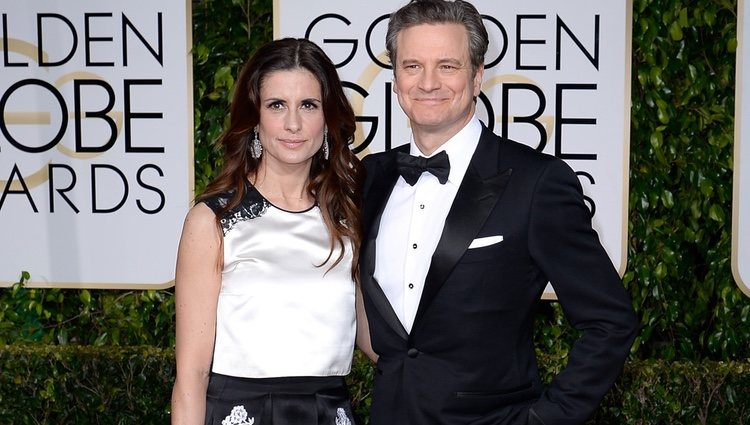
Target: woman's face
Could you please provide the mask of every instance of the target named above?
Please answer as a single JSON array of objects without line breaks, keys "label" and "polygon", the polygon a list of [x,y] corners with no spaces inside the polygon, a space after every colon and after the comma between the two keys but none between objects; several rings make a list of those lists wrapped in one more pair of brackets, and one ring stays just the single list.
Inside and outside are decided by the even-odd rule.
[{"label": "woman's face", "polygon": [[275,71],[267,74],[261,82],[260,91],[260,121],[258,127],[259,138],[263,147],[262,162],[265,167],[275,169],[283,168],[310,167],[312,156],[322,148],[325,119],[322,107],[322,96],[320,84],[315,76],[305,69]]}]

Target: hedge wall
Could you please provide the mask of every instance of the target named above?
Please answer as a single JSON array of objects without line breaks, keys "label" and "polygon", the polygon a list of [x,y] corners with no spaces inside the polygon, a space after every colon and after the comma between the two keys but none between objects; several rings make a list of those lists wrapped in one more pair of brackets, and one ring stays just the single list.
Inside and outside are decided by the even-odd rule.
[{"label": "hedge wall", "polygon": [[[32,424],[165,424],[169,422],[169,401],[174,373],[174,352],[170,349],[161,349],[148,346],[118,347],[15,345],[0,348],[0,423],[21,425]],[[611,392],[606,397],[591,424],[655,424],[725,424],[738,425],[750,423],[750,362],[710,362],[693,363],[647,360],[627,362],[622,375]],[[362,425],[366,424],[370,401],[370,391],[374,369],[370,362],[358,353],[348,381],[355,409]],[[560,361],[540,353],[540,364],[547,380],[562,366]]]},{"label": "hedge wall", "polygon": [[750,352],[750,301],[733,282],[730,265],[731,237],[732,166],[736,33],[736,0],[683,1],[673,0],[638,0],[634,2],[633,43],[633,79],[632,83],[629,263],[625,280],[643,324],[634,349],[641,358],[688,359],[717,359],[746,358]]}]

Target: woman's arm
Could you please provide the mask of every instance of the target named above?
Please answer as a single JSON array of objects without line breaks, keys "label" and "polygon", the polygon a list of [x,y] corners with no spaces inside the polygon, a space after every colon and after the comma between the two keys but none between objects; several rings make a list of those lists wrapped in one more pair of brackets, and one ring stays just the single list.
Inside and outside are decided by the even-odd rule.
[{"label": "woman's arm", "polygon": [[221,282],[222,249],[220,232],[216,224],[214,212],[202,203],[193,207],[186,216],[178,249],[175,283],[176,319],[176,377],[172,395],[172,403],[171,424],[176,425],[203,424],[205,419],[205,400],[214,343],[217,303]]},{"label": "woman's arm", "polygon": [[372,349],[369,331],[369,325],[365,311],[363,298],[359,287],[357,284],[356,293],[356,305],[357,327],[356,343],[358,348],[369,358],[374,362],[377,362],[378,356]]}]

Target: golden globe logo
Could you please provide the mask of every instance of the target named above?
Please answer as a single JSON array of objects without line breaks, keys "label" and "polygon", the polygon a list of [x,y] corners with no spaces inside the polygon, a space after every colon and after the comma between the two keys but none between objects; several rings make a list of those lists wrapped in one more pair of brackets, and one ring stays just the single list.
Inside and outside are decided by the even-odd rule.
[{"label": "golden globe logo", "polygon": [[[83,31],[68,17],[54,13],[36,13],[35,20],[36,44],[13,37],[15,19],[7,13],[2,14],[2,64],[5,83],[0,92],[0,210],[10,203],[27,205],[29,211],[40,212],[42,202],[47,213],[66,208],[78,213],[83,210],[98,214],[117,212],[130,200],[141,213],[156,214],[165,207],[165,195],[159,181],[165,171],[157,164],[144,159],[135,170],[129,160],[127,168],[114,163],[96,160],[107,158],[107,153],[113,150],[126,155],[163,154],[165,147],[152,144],[139,144],[144,138],[137,127],[146,120],[162,120],[163,112],[138,109],[138,98],[153,96],[162,84],[162,78],[108,78],[90,70],[127,69],[135,56],[141,69],[146,58],[155,69],[163,68],[163,16],[159,11],[150,21],[148,30],[135,24],[124,12],[117,19],[113,13],[82,13]],[[116,37],[95,35],[96,24],[119,27],[119,45],[114,47]],[[110,52],[116,47],[118,63],[110,56],[102,54],[105,45]],[[70,71],[70,67],[85,64],[84,70]]]},{"label": "golden globe logo", "polygon": [[28,0],[4,3],[0,17],[0,234],[15,244],[0,262],[0,286],[13,285],[22,269],[32,273],[28,285],[39,287],[152,288],[172,286],[180,228],[193,196],[191,42],[190,1],[156,2],[149,0],[68,0],[61,2]]}]

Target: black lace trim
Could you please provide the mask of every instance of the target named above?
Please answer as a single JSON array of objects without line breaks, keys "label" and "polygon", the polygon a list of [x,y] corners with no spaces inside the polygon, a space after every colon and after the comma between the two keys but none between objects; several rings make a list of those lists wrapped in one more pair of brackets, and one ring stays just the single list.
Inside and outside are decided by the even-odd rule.
[{"label": "black lace trim", "polygon": [[[268,203],[253,186],[248,184],[246,187],[246,194],[241,203],[235,207],[224,213],[220,220],[223,233],[224,236],[238,223],[259,217],[265,214],[268,208]],[[219,194],[205,200],[204,203],[212,209],[216,213],[227,205],[228,202],[237,190],[233,189],[225,193]]]}]

